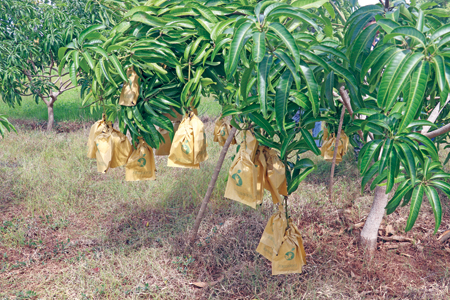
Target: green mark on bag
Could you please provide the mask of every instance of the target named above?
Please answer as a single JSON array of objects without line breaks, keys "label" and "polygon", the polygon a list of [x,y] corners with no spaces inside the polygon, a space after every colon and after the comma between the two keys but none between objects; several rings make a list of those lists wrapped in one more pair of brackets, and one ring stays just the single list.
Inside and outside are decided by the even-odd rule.
[{"label": "green mark on bag", "polygon": [[291,251],[286,253],[285,255],[285,259],[289,261],[290,260],[294,259],[295,255],[293,252],[290,252],[295,250],[295,247],[294,249],[293,247]]},{"label": "green mark on bag", "polygon": [[146,164],[146,159],[144,158],[145,156],[145,154],[143,154],[143,157],[138,160],[138,163],[142,164],[140,166],[140,167],[144,167]]},{"label": "green mark on bag", "polygon": [[188,143],[188,142],[189,141],[185,140],[182,145],[182,150],[185,154],[189,154],[190,153],[190,149]]},{"label": "green mark on bag", "polygon": [[242,170],[238,170],[238,172],[232,175],[232,179],[234,179],[236,183],[237,186],[242,186],[243,183],[241,177],[237,174],[242,172],[240,171]]}]

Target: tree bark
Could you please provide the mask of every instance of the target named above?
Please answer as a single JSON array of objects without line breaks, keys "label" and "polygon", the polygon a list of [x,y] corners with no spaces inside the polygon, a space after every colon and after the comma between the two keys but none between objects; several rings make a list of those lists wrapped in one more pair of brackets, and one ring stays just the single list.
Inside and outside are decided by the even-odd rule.
[{"label": "tree bark", "polygon": [[334,151],[333,156],[331,169],[330,176],[329,186],[328,190],[329,194],[329,200],[332,201],[334,200],[333,188],[334,182],[334,174],[338,149],[343,124],[343,120],[345,115],[345,111],[346,109],[344,105],[342,108],[338,130],[336,138]]},{"label": "tree bark", "polygon": [[375,194],[373,199],[373,203],[370,211],[360,235],[360,244],[363,249],[367,250],[371,256],[376,249],[377,241],[378,231],[382,221],[385,212],[385,208],[388,202],[388,196],[386,193],[386,186],[377,186],[375,189]]},{"label": "tree bark", "polygon": [[203,218],[209,201],[213,191],[225,157],[229,147],[235,135],[236,130],[237,129],[233,127],[230,131],[229,135],[223,147],[221,152],[212,177],[208,187],[207,193],[206,193],[195,221],[194,226],[191,233],[190,241],[191,245],[196,240],[200,224]]},{"label": "tree bark", "polygon": [[47,131],[52,131],[54,123],[54,113],[53,106],[57,99],[57,96],[53,95],[51,95],[49,100],[48,98],[47,102],[45,99],[43,99],[47,106],[48,110],[48,116]]}]

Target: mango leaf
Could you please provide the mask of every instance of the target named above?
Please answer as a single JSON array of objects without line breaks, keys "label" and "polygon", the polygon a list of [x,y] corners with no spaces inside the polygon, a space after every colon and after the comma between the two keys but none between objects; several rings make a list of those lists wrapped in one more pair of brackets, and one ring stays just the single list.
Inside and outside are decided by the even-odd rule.
[{"label": "mango leaf", "polygon": [[431,186],[426,186],[425,188],[425,192],[426,194],[433,211],[435,219],[435,229],[434,234],[436,234],[440,226],[442,218],[442,209],[441,204],[438,193],[437,192],[435,188]]},{"label": "mango leaf", "polygon": [[265,34],[264,32],[255,32],[253,35],[253,40],[252,55],[253,61],[257,63],[260,63],[264,57],[266,53]]},{"label": "mango leaf", "polygon": [[418,216],[419,212],[422,202],[424,194],[424,187],[421,183],[414,188],[414,189],[412,193],[411,200],[410,212],[405,230],[406,232],[410,230],[413,226]]},{"label": "mango leaf", "polygon": [[275,32],[275,33],[286,46],[288,48],[289,52],[294,58],[294,62],[297,69],[299,68],[300,59],[299,50],[297,44],[296,44],[294,39],[290,32],[281,24],[276,22],[269,24],[270,29]]},{"label": "mango leaf", "polygon": [[267,56],[263,57],[265,58],[258,64],[258,73],[257,77],[258,87],[258,96],[261,107],[261,111],[265,119],[266,117],[267,119],[267,89],[269,85],[268,84],[268,77],[271,65],[272,65],[272,56]]},{"label": "mango leaf", "polygon": [[276,90],[275,105],[275,113],[277,126],[280,131],[282,135],[286,136],[285,121],[285,117],[287,109],[287,105],[289,92],[293,81],[293,76],[290,70],[286,70],[282,75]]},{"label": "mango leaf", "polygon": [[252,24],[249,22],[244,22],[237,29],[230,46],[228,57],[228,65],[226,69],[227,77],[229,81],[236,71],[241,51],[245,43],[245,37],[247,33],[250,29]]}]

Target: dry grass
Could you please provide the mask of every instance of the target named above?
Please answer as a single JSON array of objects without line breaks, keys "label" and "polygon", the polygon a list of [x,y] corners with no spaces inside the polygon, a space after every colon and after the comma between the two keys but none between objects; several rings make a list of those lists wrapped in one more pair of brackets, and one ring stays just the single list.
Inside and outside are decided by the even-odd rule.
[{"label": "dry grass", "polygon": [[[366,260],[356,244],[360,229],[351,226],[364,220],[370,208],[371,193],[360,194],[359,180],[352,153],[337,167],[334,203],[329,202],[325,192],[330,165],[317,157],[318,170],[304,182],[290,200],[290,212],[303,234],[308,264],[302,274],[272,276],[270,263],[255,251],[268,218],[274,211],[269,196],[257,211],[223,198],[226,174],[234,148],[230,152],[222,171],[205,219],[200,229],[200,240],[192,247],[186,247],[186,241],[202,197],[205,193],[220,150],[219,146],[210,140],[208,150],[210,157],[200,170],[166,168],[166,157],[157,158],[157,180],[152,182],[124,182],[124,168],[115,169],[105,175],[96,172],[95,161],[85,158],[88,129],[82,126],[75,132],[46,133],[19,126],[19,134],[10,134],[0,145],[0,299],[311,299],[449,299],[449,248],[437,242],[433,233],[434,221],[429,205],[425,204],[415,227],[407,234],[403,233],[409,208],[403,208],[384,219],[380,235],[386,235],[386,225],[392,225],[394,234],[412,238],[414,243],[403,244],[379,241],[378,251],[371,261]],[[450,229],[448,199],[443,197],[445,213],[440,232]],[[191,282],[205,282],[213,284],[203,288],[192,287]],[[211,136],[212,120],[204,118]]]}]

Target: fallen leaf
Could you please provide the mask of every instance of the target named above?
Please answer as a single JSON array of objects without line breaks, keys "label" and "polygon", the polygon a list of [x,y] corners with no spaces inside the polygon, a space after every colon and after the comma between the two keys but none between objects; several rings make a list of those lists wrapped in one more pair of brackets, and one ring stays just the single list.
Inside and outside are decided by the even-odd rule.
[{"label": "fallen leaf", "polygon": [[351,276],[352,278],[356,277],[353,271],[351,271]]},{"label": "fallen leaf", "polygon": [[450,238],[450,230],[447,230],[438,237],[437,240],[442,242],[442,243],[446,241],[446,240]]},{"label": "fallen leaf", "polygon": [[385,231],[385,235],[388,236],[390,234],[395,234],[395,231],[393,226],[389,224],[388,226],[387,224]]},{"label": "fallen leaf", "polygon": [[190,283],[188,284],[193,285],[199,288],[203,288],[207,286],[208,286],[208,284],[204,282],[192,282],[194,283]]}]

